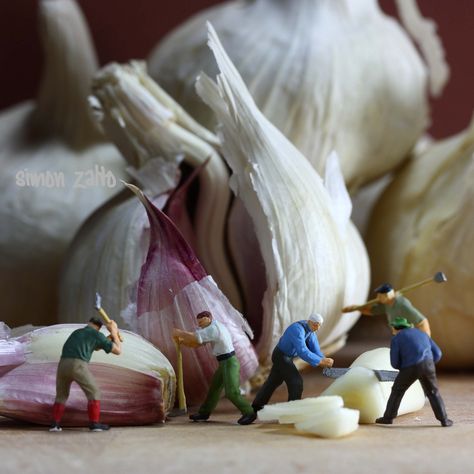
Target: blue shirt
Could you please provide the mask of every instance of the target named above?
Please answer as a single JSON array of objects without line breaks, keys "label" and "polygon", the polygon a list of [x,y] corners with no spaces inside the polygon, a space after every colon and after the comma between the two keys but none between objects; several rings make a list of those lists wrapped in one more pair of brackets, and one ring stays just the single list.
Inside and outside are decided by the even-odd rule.
[{"label": "blue shirt", "polygon": [[278,343],[277,346],[284,354],[290,357],[295,357],[297,356],[312,366],[317,366],[324,357],[320,349],[318,340],[315,332],[311,331],[307,322],[308,321],[300,321],[291,324],[285,331]]},{"label": "blue shirt", "polygon": [[403,329],[392,338],[390,353],[391,365],[396,369],[401,369],[415,365],[426,359],[433,359],[435,364],[440,360],[442,353],[440,349],[436,344],[426,333],[415,328]]}]

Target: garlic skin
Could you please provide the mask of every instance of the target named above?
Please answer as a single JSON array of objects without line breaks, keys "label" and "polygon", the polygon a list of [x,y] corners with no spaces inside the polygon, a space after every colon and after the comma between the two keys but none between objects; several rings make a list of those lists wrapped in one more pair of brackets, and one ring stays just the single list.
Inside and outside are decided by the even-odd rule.
[{"label": "garlic skin", "polygon": [[57,318],[57,288],[60,268],[64,253],[78,227],[93,210],[117,192],[118,180],[125,176],[125,163],[113,146],[104,142],[89,116],[86,98],[90,80],[97,64],[89,33],[76,3],[71,0],[44,0],[40,2],[41,39],[45,53],[45,67],[37,100],[24,102],[0,114],[0,187],[2,198],[0,213],[0,283],[2,290],[0,312],[7,323],[16,326],[27,323],[43,324],[55,322]]},{"label": "garlic skin", "polygon": [[465,131],[447,139],[434,143],[400,170],[375,207],[370,223],[368,245],[370,251],[375,281],[388,281],[397,289],[424,279],[441,270],[448,276],[448,282],[442,285],[433,284],[407,294],[411,302],[429,319],[432,336],[443,352],[439,366],[459,369],[474,367],[474,314],[472,310],[474,303],[474,260],[472,253],[474,242],[474,120]]},{"label": "garlic skin", "polygon": [[[174,371],[167,359],[150,343],[141,337],[130,332],[121,330],[123,338],[123,353],[119,356],[107,354],[102,351],[94,352],[89,366],[101,391],[101,421],[114,425],[138,425],[159,422],[164,422],[166,415],[173,405],[176,384]],[[9,418],[42,424],[51,424],[51,410],[55,395],[56,372],[63,344],[72,331],[84,326],[78,325],[56,325],[35,330],[15,339],[23,348],[25,362],[7,373],[0,378],[0,414]],[[86,398],[81,389],[73,383],[63,422],[64,426],[84,426],[88,423]],[[3,359],[0,353],[0,366]]]},{"label": "garlic skin", "polygon": [[[321,179],[305,158],[259,111],[237,71],[226,54],[213,28],[209,23],[209,45],[217,61],[220,73],[217,77],[217,84],[204,74],[197,81],[197,92],[216,114],[219,123],[224,156],[233,172],[230,183],[234,192],[243,202],[253,222],[266,270],[267,287],[262,304],[263,310],[262,336],[257,344],[260,362],[267,363],[272,350],[286,327],[294,321],[305,318],[315,311],[324,315],[325,320],[319,340],[323,348],[332,337],[329,332],[339,321],[346,290],[347,262],[345,238],[340,229],[349,225],[346,214],[344,225],[336,221],[335,196],[328,193]],[[364,250],[358,257],[362,267],[367,266],[367,258]],[[360,281],[361,288],[368,284],[368,274],[367,270]]]},{"label": "garlic skin", "polygon": [[[213,78],[217,71],[207,52],[204,22],[210,21],[218,33],[227,52],[246,83],[260,110],[309,160],[320,175],[324,172],[326,158],[334,148],[338,151],[345,180],[351,191],[396,167],[404,158],[428,125],[429,115],[427,98],[428,74],[420,56],[406,33],[394,19],[383,14],[375,0],[356,2],[349,0],[241,0],[223,3],[197,14],[173,31],[156,46],[149,58],[148,65],[151,75],[203,125],[212,126],[214,118],[199,101],[194,90],[194,79],[202,70]],[[432,51],[433,47],[423,47],[427,43],[434,47],[435,52],[428,62],[435,93],[439,93],[449,74],[440,42],[431,30],[427,39],[419,38],[422,51]],[[416,17],[417,10],[401,1],[398,6],[410,25],[423,20]]]},{"label": "garlic skin", "polygon": [[[383,416],[390,393],[393,382],[379,382],[371,369],[388,370],[394,370],[390,363],[390,348],[378,348],[361,354],[350,366],[352,370],[335,380],[321,395],[325,396],[338,395],[344,399],[344,406],[355,409],[360,410],[360,423],[375,423],[376,418]],[[406,392],[403,398],[398,411],[398,415],[414,412],[424,407],[425,397],[420,381],[416,381]]]}]

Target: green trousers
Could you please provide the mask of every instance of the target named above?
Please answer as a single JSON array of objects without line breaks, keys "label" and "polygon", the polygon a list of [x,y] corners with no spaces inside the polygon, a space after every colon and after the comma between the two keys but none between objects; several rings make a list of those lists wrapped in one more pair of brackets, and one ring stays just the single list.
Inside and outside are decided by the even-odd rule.
[{"label": "green trousers", "polygon": [[223,387],[225,390],[225,395],[240,411],[244,415],[253,414],[254,410],[250,404],[240,393],[239,383],[240,379],[240,365],[238,360],[235,355],[227,359],[219,362],[219,366],[213,376],[209,390],[205,401],[201,406],[199,410],[200,414],[210,415],[215,408],[219,400]]}]

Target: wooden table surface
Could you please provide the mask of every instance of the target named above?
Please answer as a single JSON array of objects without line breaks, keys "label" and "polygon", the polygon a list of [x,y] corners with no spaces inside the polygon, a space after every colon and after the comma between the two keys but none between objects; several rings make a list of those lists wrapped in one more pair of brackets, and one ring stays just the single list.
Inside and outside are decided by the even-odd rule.
[{"label": "wooden table surface", "polygon": [[[258,423],[248,426],[237,425],[238,412],[227,400],[222,400],[208,423],[189,423],[186,417],[173,418],[165,424],[140,427],[114,427],[109,432],[91,433],[85,428],[67,429],[60,433],[49,433],[45,428],[22,424],[0,417],[0,470],[1,474],[26,473],[43,474],[62,473],[194,473],[325,473],[345,472],[354,473],[428,473],[459,474],[474,473],[474,373],[439,373],[440,390],[445,402],[449,416],[455,421],[454,427],[441,428],[427,403],[422,411],[399,417],[392,426],[363,425],[349,437],[333,440],[297,434],[291,427],[268,423]],[[311,370],[305,374],[305,396],[316,396],[332,382],[316,370]],[[335,356],[338,366],[367,347],[351,344]],[[279,388],[272,401],[284,401],[286,394],[284,388]]]}]

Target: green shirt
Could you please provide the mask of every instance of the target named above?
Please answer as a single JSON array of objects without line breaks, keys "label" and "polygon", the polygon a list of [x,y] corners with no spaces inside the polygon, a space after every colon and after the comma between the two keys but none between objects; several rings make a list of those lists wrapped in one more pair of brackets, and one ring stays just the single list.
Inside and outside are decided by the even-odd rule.
[{"label": "green shirt", "polygon": [[371,306],[371,313],[374,315],[386,314],[389,325],[396,317],[406,318],[405,319],[416,326],[425,319],[426,319],[424,315],[416,309],[408,299],[401,295],[395,297],[395,301],[393,305],[377,303]]},{"label": "green shirt", "polygon": [[89,362],[94,351],[98,349],[103,349],[106,353],[110,353],[113,347],[112,341],[99,331],[90,326],[86,326],[71,333],[63,346],[61,358],[69,358],[80,359]]}]

